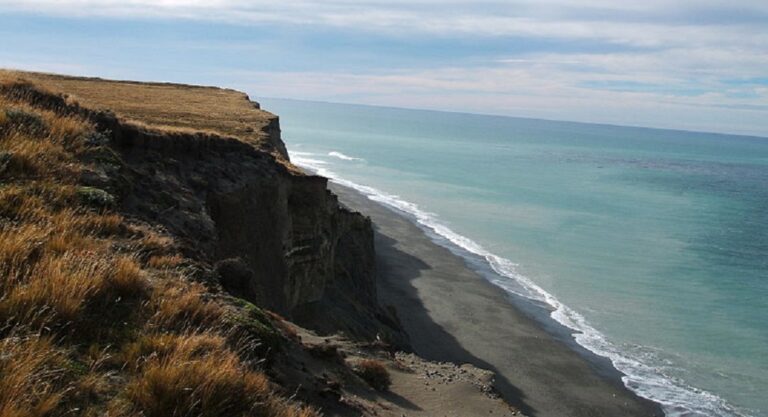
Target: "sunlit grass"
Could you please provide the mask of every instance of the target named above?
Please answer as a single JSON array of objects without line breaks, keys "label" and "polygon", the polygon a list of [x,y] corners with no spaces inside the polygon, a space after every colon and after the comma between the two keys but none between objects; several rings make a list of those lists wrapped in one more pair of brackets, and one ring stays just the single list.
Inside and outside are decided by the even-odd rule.
[{"label": "sunlit grass", "polygon": [[12,82],[0,82],[0,417],[87,416],[257,416],[313,417],[318,413],[280,398],[264,374],[250,363],[240,349],[246,349],[251,340],[233,340],[234,331],[224,318],[236,313],[233,306],[225,306],[201,284],[190,281],[180,266],[189,262],[176,252],[174,238],[143,224],[134,224],[108,206],[93,207],[83,196],[108,192],[78,185],[79,174],[89,166],[83,154],[102,144],[88,142],[95,133],[94,125],[71,112],[62,114],[33,106],[27,99],[44,93],[24,84],[14,96]]}]

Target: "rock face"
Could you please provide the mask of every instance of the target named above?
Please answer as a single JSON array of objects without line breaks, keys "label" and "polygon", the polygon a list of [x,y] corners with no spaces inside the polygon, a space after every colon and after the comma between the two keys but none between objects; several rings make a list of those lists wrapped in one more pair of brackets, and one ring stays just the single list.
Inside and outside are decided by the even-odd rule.
[{"label": "rock face", "polygon": [[393,314],[379,307],[376,292],[373,232],[370,219],[341,206],[335,195],[328,191],[326,178],[305,174],[289,163],[287,151],[281,138],[278,118],[271,115],[255,134],[265,139],[257,143],[205,133],[152,129],[124,122],[110,112],[94,111],[67,103],[65,99],[19,85],[5,94],[19,94],[40,105],[61,111],[80,114],[90,118],[105,136],[93,140],[106,141],[111,151],[93,156],[102,172],[84,172],[83,182],[118,197],[120,211],[151,224],[160,224],[178,238],[187,257],[202,261],[203,274],[210,281],[218,281],[225,290],[290,318],[300,324],[322,333],[342,331],[353,337],[367,339],[378,336],[399,346],[406,346],[406,338]]},{"label": "rock face", "polygon": [[326,189],[327,179],[295,172],[276,160],[272,154],[260,151],[240,142],[208,137],[174,137],[167,140],[162,137],[145,138],[140,134],[113,129],[119,145],[115,148],[126,163],[123,175],[129,185],[119,190],[123,206],[132,214],[163,225],[185,242],[185,248],[201,259],[207,259],[216,266],[222,285],[234,294],[291,318],[298,323],[325,333],[341,330],[355,337],[372,338],[379,332],[401,345],[402,335],[395,320],[378,307],[375,278],[373,235],[370,219],[342,207],[335,196]]}]

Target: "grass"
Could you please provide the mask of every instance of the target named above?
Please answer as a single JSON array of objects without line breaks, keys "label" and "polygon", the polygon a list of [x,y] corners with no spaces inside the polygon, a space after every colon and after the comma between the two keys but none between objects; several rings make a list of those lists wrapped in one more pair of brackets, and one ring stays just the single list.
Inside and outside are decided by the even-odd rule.
[{"label": "grass", "polygon": [[278,396],[264,374],[255,370],[229,347],[229,342],[224,336],[209,332],[175,335],[160,333],[146,335],[125,348],[120,358],[135,374],[126,387],[125,394],[132,405],[128,407],[131,412],[139,410],[149,417],[182,416],[261,416],[316,417],[317,413],[311,409],[294,406]]},{"label": "grass", "polygon": [[151,268],[162,269],[168,269],[178,267],[183,261],[183,257],[177,254],[172,255],[168,255],[152,256],[147,260],[147,266]]},{"label": "grass", "polygon": [[372,359],[365,359],[355,365],[354,371],[373,388],[382,391],[386,391],[391,384],[390,376],[384,364],[380,361]]},{"label": "grass", "polygon": [[127,397],[148,416],[185,416],[189,415],[212,416],[232,416],[252,414],[268,415],[268,404],[272,396],[272,389],[264,374],[247,369],[236,354],[228,350],[224,337],[207,334],[195,334],[163,340],[161,349],[150,349],[152,353],[144,357],[141,371],[126,387]]},{"label": "grass", "polygon": [[0,417],[20,416],[39,417],[50,415],[55,411],[65,395],[67,390],[65,379],[65,357],[49,338],[32,335],[27,336],[11,335],[0,340],[0,376]]},{"label": "grass", "polygon": [[[318,413],[282,398],[257,365],[257,342],[240,330],[239,322],[251,320],[252,311],[222,302],[205,287],[186,278],[182,266],[194,261],[178,255],[173,237],[144,224],[135,223],[116,212],[120,201],[103,190],[83,187],[76,181],[93,159],[84,157],[99,152],[117,157],[104,140],[92,140],[102,134],[87,120],[42,109],[21,98],[0,94],[0,154],[8,164],[0,165],[0,417],[87,416],[230,416],[315,417]],[[105,103],[113,103],[111,96],[139,100],[144,88],[131,84],[115,84],[112,92],[99,84],[91,94],[106,94]],[[132,96],[120,96],[131,86],[137,88]],[[234,316],[242,320],[225,320]]]},{"label": "grass", "polygon": [[219,325],[224,314],[224,309],[214,301],[205,299],[207,290],[200,284],[194,283],[181,283],[177,281],[170,281],[156,291],[152,301],[155,313],[152,319],[152,324],[164,329],[207,328]]},{"label": "grass", "polygon": [[21,78],[55,92],[65,92],[70,96],[70,100],[90,108],[111,110],[119,117],[132,123],[156,130],[187,133],[204,131],[230,137],[236,137],[248,142],[257,144],[266,138],[262,130],[275,117],[268,112],[257,110],[244,94],[233,90],[173,84],[141,83],[126,81],[117,81],[61,76],[48,74],[0,70],[0,80],[15,80]]}]

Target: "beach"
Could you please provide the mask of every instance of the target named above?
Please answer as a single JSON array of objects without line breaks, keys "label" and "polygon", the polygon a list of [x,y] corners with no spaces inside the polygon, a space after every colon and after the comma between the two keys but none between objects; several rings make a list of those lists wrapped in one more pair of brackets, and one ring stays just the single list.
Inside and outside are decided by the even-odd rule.
[{"label": "beach", "polygon": [[506,400],[527,416],[545,417],[564,416],[662,416],[662,411],[657,404],[637,396],[623,386],[619,373],[604,360],[569,342],[555,327],[547,330],[544,324],[514,306],[503,291],[488,282],[466,265],[465,261],[431,240],[419,227],[407,218],[371,200],[354,190],[332,183],[329,188],[338,195],[343,204],[370,217],[374,224],[379,297],[382,304],[391,306],[395,309],[416,353],[429,360],[472,364],[496,373],[495,387]]}]

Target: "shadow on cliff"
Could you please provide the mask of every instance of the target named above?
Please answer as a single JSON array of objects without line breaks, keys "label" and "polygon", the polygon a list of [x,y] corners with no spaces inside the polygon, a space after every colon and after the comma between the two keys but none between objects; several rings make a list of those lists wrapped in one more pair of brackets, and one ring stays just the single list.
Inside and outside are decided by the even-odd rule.
[{"label": "shadow on cliff", "polygon": [[[476,357],[466,350],[457,339],[431,318],[429,312],[421,301],[417,289],[410,283],[431,267],[419,258],[399,250],[396,246],[398,241],[381,233],[378,226],[374,222],[377,269],[379,276],[377,281],[386,292],[393,293],[398,297],[398,314],[402,320],[406,318],[411,325],[405,328],[412,327],[419,330],[419,335],[411,334],[413,349],[420,357],[432,361],[459,363],[468,363],[495,373],[494,387],[507,402],[529,417],[536,417],[536,410],[525,402],[525,395],[505,378],[493,365]],[[395,284],[388,284],[393,279],[407,281],[409,285]],[[427,339],[431,347],[425,349]]]}]

